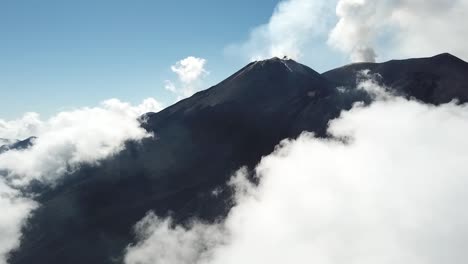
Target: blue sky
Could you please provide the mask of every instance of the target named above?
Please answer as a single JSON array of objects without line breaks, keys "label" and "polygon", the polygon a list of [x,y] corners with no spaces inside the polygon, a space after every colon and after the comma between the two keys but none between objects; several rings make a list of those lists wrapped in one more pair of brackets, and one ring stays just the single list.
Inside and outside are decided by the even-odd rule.
[{"label": "blue sky", "polygon": [[[190,55],[207,59],[206,69],[210,72],[202,84],[206,86],[216,84],[249,61],[226,55],[226,46],[246,40],[253,28],[268,22],[278,1],[271,0],[251,1],[219,1],[213,0],[191,1],[183,0],[163,1],[137,0],[133,1],[113,0],[82,0],[78,1],[58,0],[27,1],[22,0],[6,0],[0,2],[0,87],[2,102],[0,119],[14,119],[29,111],[39,112],[44,118],[60,111],[83,106],[93,106],[108,98],[116,98],[136,104],[146,97],[153,97],[167,104],[173,103],[174,95],[164,89],[164,80],[177,78],[169,66]],[[304,62],[321,72],[346,61],[337,55],[325,57],[326,52],[323,38],[309,48],[319,50],[315,58],[306,58]]]}]

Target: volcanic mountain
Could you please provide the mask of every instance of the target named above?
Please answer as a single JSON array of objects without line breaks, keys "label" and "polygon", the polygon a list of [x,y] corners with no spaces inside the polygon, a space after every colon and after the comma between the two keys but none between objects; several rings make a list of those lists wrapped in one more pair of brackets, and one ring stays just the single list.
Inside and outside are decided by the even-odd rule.
[{"label": "volcanic mountain", "polygon": [[263,156],[269,154],[282,139],[296,137],[304,131],[314,132],[318,136],[325,137],[328,122],[338,116],[342,110],[350,109],[355,102],[370,102],[371,98],[366,92],[356,89],[356,73],[366,69],[377,75],[383,84],[408,97],[415,97],[424,102],[437,104],[456,99],[466,103],[468,96],[468,64],[448,54],[430,58],[393,61],[377,64],[353,64],[321,74],[292,60],[273,59],[252,62],[219,84],[175,104],[158,113],[148,113],[141,117],[142,127],[156,135],[140,143],[128,142],[124,151],[96,166],[89,165],[70,175],[54,188],[37,185],[33,188],[42,206],[36,210],[25,230],[20,248],[10,256],[10,264],[41,263],[56,264],[69,263],[120,263],[126,246],[133,240],[132,228],[150,209],[160,216],[171,215],[178,224],[196,217],[209,222],[224,217],[230,206],[230,191],[225,185],[233,173],[243,166],[253,169]]}]

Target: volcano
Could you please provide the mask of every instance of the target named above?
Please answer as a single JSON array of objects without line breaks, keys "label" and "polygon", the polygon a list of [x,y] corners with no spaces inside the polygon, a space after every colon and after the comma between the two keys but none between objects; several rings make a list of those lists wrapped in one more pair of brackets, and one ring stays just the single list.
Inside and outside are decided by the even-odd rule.
[{"label": "volcano", "polygon": [[56,187],[52,188],[38,184],[32,187],[41,206],[34,213],[24,231],[20,248],[11,254],[9,262],[13,264],[40,263],[56,264],[71,263],[121,263],[125,248],[134,240],[133,227],[150,209],[160,216],[172,216],[176,223],[183,223],[196,217],[208,222],[224,217],[231,207],[231,192],[226,184],[233,173],[243,166],[251,170],[266,155],[272,152],[280,141],[286,138],[295,138],[305,131],[312,132],[321,137],[326,137],[327,122],[338,117],[343,110],[350,110],[355,102],[369,103],[372,99],[367,93],[356,88],[356,75],[366,69],[379,78],[380,82],[399,94],[432,104],[439,104],[457,100],[462,103],[468,101],[468,63],[448,54],[442,54],[435,57],[374,63],[352,64],[321,74],[293,60],[274,58],[268,60],[252,62],[217,85],[200,92],[157,113],[147,113],[140,118],[143,127],[155,135],[139,143],[128,142],[122,152],[96,165],[87,165],[63,179]]}]

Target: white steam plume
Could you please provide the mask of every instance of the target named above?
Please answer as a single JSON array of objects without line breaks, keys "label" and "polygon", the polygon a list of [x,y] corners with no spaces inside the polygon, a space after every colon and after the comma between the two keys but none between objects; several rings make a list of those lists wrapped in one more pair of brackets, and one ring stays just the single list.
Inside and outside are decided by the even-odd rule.
[{"label": "white steam plume", "polygon": [[464,44],[468,39],[468,29],[465,25],[468,14],[468,0],[432,0],[428,1],[418,0],[383,0],[379,1],[365,0],[338,0],[336,11],[339,21],[330,34],[328,44],[350,55],[352,62],[375,61],[377,48],[386,58],[400,57],[431,56],[438,53],[449,52],[468,60],[468,50]]},{"label": "white steam plume", "polygon": [[379,1],[355,0],[339,0],[336,9],[337,16],[340,18],[337,24],[330,34],[329,40],[329,44],[351,55],[351,60],[354,62],[375,62],[376,54],[373,48],[376,33],[380,16],[379,14],[375,13],[377,9],[376,6],[379,5]]}]

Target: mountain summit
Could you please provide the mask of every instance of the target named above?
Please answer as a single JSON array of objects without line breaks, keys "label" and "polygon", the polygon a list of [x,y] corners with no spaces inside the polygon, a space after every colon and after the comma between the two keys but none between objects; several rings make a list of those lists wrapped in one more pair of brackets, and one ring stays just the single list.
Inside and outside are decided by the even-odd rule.
[{"label": "mountain summit", "polygon": [[[264,155],[268,155],[282,139],[296,137],[304,131],[310,131],[325,137],[328,122],[338,116],[342,110],[350,109],[355,102],[369,100],[368,94],[352,88],[356,85],[356,73],[365,69],[380,75],[382,83],[428,103],[443,103],[455,98],[466,101],[468,93],[468,64],[445,54],[437,57],[370,64],[353,64],[321,74],[292,60],[275,58],[251,63],[217,85],[196,94],[169,107],[158,113],[149,113],[144,116],[142,126],[155,134],[154,138],[145,139],[141,144],[128,142],[124,151],[96,166],[89,165],[70,175],[54,189],[38,186],[37,199],[42,205],[30,219],[30,225],[25,229],[21,247],[11,255],[10,264],[46,263],[50,264],[75,263],[119,263],[127,245],[133,241],[133,225],[151,210],[160,216],[171,215],[177,224],[198,217],[209,222],[224,216],[231,206],[229,189],[225,185],[232,174],[244,165],[251,170]],[[351,87],[343,92],[338,86]],[[213,190],[218,190],[214,196]]]},{"label": "mountain summit", "polygon": [[273,108],[282,102],[292,99],[314,94],[319,97],[331,93],[334,87],[327,82],[320,74],[308,67],[291,60],[284,60],[276,58],[266,60],[253,62],[247,65],[219,84],[206,90],[199,92],[192,97],[168,108],[168,111],[173,112],[181,108],[200,107],[212,107],[223,104],[243,104],[248,107],[255,107],[259,110],[265,110],[264,108]]}]

